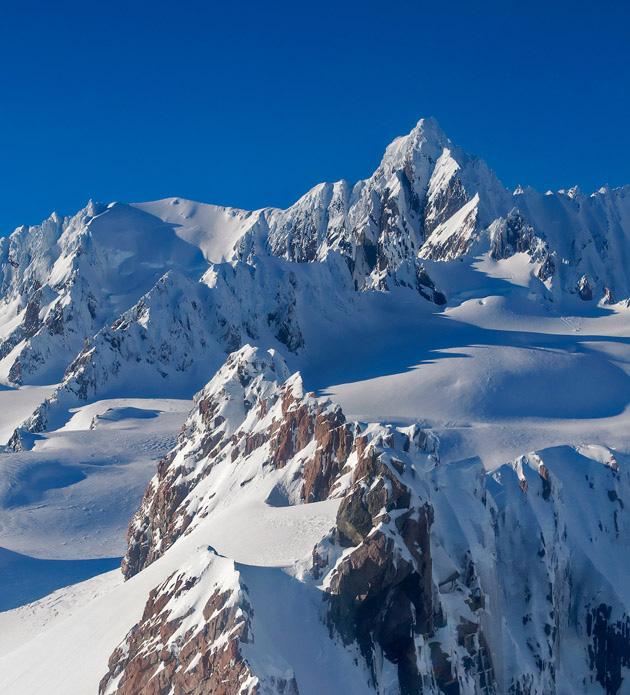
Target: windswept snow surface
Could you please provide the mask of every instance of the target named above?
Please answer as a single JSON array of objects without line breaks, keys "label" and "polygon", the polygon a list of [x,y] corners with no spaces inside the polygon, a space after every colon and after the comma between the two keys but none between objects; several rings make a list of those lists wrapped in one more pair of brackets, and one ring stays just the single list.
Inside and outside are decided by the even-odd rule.
[{"label": "windswept snow surface", "polygon": [[[67,423],[60,429],[41,436],[31,451],[0,453],[0,547],[43,560],[82,560],[117,557],[124,554],[126,528],[159,459],[173,446],[177,433],[191,406],[191,401],[168,399],[113,399],[93,403],[76,409]],[[22,389],[10,392],[19,397]]]},{"label": "windswept snow surface", "polygon": [[[307,387],[319,389],[340,404],[348,416],[359,420],[399,423],[420,422],[433,428],[440,438],[442,461],[454,461],[479,455],[489,471],[526,451],[567,443],[594,442],[630,451],[630,310],[623,307],[596,309],[585,315],[582,307],[568,304],[565,312],[528,296],[528,290],[511,284],[510,294],[487,294],[506,281],[484,275],[487,284],[440,314],[425,314],[404,296],[383,298],[381,310],[372,313],[378,319],[348,342],[346,333],[330,346],[321,345],[322,357],[305,370]],[[498,274],[506,272],[494,264],[492,270]]]}]

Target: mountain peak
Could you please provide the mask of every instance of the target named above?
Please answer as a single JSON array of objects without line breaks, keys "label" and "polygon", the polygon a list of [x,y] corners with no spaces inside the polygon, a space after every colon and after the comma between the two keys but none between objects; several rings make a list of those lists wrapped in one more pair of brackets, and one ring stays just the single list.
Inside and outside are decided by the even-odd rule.
[{"label": "mountain peak", "polygon": [[416,125],[414,127],[411,132],[416,132],[421,133],[428,137],[430,136],[439,139],[444,139],[446,136],[437,119],[432,116],[420,118]]},{"label": "mountain peak", "polygon": [[453,144],[434,117],[426,117],[419,120],[407,137],[409,146],[415,149],[425,148],[429,146],[437,147],[441,150],[445,147],[453,148]]},{"label": "mountain peak", "polygon": [[445,147],[452,147],[452,143],[446,135],[435,118],[429,117],[420,119],[411,131],[406,135],[397,137],[387,148],[382,163],[384,167],[398,168],[410,159],[414,159],[418,156],[425,156],[436,161]]}]

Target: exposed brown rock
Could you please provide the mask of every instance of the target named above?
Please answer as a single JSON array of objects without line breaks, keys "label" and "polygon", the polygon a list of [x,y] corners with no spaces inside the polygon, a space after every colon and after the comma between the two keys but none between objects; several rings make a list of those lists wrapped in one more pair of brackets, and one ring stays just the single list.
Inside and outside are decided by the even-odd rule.
[{"label": "exposed brown rock", "polygon": [[[219,413],[222,399],[228,398],[224,392],[198,400],[197,409],[200,422],[185,428],[181,433],[178,448],[159,462],[157,474],[145,493],[141,506],[130,524],[127,537],[128,549],[122,566],[127,579],[158,558],[187,530],[192,518],[186,510],[185,500],[201,479],[207,476],[215,465],[227,457],[233,462],[266,446],[266,466],[280,470],[300,452],[312,444],[315,452],[304,459],[301,474],[302,483],[297,501],[312,502],[328,498],[351,452],[355,435],[355,426],[347,423],[341,409],[332,405],[326,400],[303,394],[293,381],[289,380],[266,396],[244,403],[245,413],[253,410],[262,418],[278,403],[280,413],[267,427],[251,430],[239,429],[231,435],[226,429],[225,418]],[[194,435],[199,439],[196,449],[179,462],[175,462],[177,453]],[[240,384],[246,388],[253,376],[240,368],[236,373]],[[199,460],[203,464],[192,473],[190,465]]]},{"label": "exposed brown rock", "polygon": [[[433,602],[430,528],[433,518],[430,504],[411,503],[411,492],[400,479],[405,467],[401,460],[391,458],[387,461],[382,453],[363,436],[355,441],[359,460],[353,472],[352,487],[340,505],[337,517],[337,532],[341,545],[357,546],[333,570],[328,587],[331,623],[346,642],[357,641],[369,665],[373,666],[374,649],[377,644],[388,659],[397,665],[401,693],[416,693],[421,685],[413,634],[431,635],[433,631],[433,615],[437,612]],[[395,443],[391,433],[383,439],[383,444],[389,447]],[[322,559],[314,552],[314,562],[319,573]],[[405,547],[410,556],[403,556],[401,546]],[[392,529],[392,516],[395,512],[395,522]]]},{"label": "exposed brown rock", "polygon": [[[150,594],[141,619],[128,634],[123,643],[110,655],[108,672],[101,681],[99,691],[101,695],[112,693],[119,695],[166,695],[171,692],[177,695],[256,695],[261,692],[260,683],[243,654],[242,646],[252,641],[251,624],[252,610],[243,592],[235,599],[233,591],[216,589],[209,597],[201,612],[202,620],[176,639],[172,639],[186,616],[170,619],[173,602],[196,585],[199,578],[182,575],[172,575]],[[272,692],[288,695],[299,695],[295,679],[275,679],[269,684]]]}]

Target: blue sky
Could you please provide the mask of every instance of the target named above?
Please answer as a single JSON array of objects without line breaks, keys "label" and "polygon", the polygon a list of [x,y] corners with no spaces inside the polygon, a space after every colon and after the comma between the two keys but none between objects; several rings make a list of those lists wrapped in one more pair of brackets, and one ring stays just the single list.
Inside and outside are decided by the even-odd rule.
[{"label": "blue sky", "polygon": [[3,2],[0,29],[0,234],[22,223],[36,223],[54,210],[72,213],[89,199],[135,201],[174,195],[238,207],[286,206],[318,181],[369,176],[390,139],[409,130],[422,115],[434,115],[455,142],[486,159],[507,185],[530,184],[542,189],[579,185],[587,190],[630,182],[630,4],[622,2],[448,2],[282,2],[27,2]]}]

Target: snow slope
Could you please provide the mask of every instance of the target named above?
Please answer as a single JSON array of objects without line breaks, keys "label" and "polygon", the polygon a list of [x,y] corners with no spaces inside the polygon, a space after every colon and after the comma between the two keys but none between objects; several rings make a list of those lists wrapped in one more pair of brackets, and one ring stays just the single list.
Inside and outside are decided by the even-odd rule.
[{"label": "snow slope", "polygon": [[[213,554],[206,549],[209,544],[221,552],[238,547],[237,570],[257,600],[255,604],[262,609],[254,629],[268,645],[277,644],[276,661],[286,655],[305,685],[304,693],[326,692],[342,683],[352,693],[364,693],[365,677],[348,656],[345,661],[331,660],[326,627],[318,618],[318,606],[279,567],[308,552],[334,520],[335,506],[326,503],[273,510],[271,516],[260,518],[260,506],[244,504],[216,521],[212,517],[146,571],[123,583],[119,572],[113,572],[59,592],[31,606],[0,614],[0,634],[12,633],[11,643],[2,642],[3,652],[0,658],[0,690],[15,693],[39,692],[44,689],[69,695],[83,695],[88,692],[96,692],[109,656],[119,641],[139,618],[149,591],[200,552],[212,560]],[[78,659],[76,650],[70,660],[77,666],[70,666],[68,644],[90,646]],[[284,544],[277,550],[268,540],[273,537]],[[278,641],[268,641],[282,629],[286,631]],[[223,565],[229,561],[215,556],[214,562]],[[291,620],[295,623],[292,632],[285,629]],[[22,643],[15,622],[22,628]],[[327,670],[320,669],[321,662],[326,664]],[[205,578],[212,585],[213,576]]]},{"label": "snow slope", "polygon": [[329,384],[321,390],[335,398],[349,415],[361,419],[403,423],[420,421],[434,428],[440,434],[445,461],[480,456],[489,470],[529,449],[588,440],[629,450],[630,360],[630,315],[626,308],[596,317],[564,315],[560,317],[535,305],[493,296],[468,301],[416,326],[410,320],[404,327],[397,323],[368,339],[368,369],[362,374],[354,362],[352,380],[339,382],[337,373],[322,375]]},{"label": "snow slope", "polygon": [[260,213],[199,203],[178,198],[170,198],[151,202],[133,204],[134,207],[162,220],[166,224],[172,227],[177,237],[200,249],[208,263],[218,263],[231,260],[234,256],[240,239],[259,222]]},{"label": "snow slope", "polygon": [[160,457],[172,447],[177,433],[191,405],[190,401],[166,399],[98,401],[77,410],[65,426],[38,439],[32,450],[18,454],[0,454],[0,546],[12,551],[47,560],[82,560],[120,556],[123,551],[126,526]]}]

